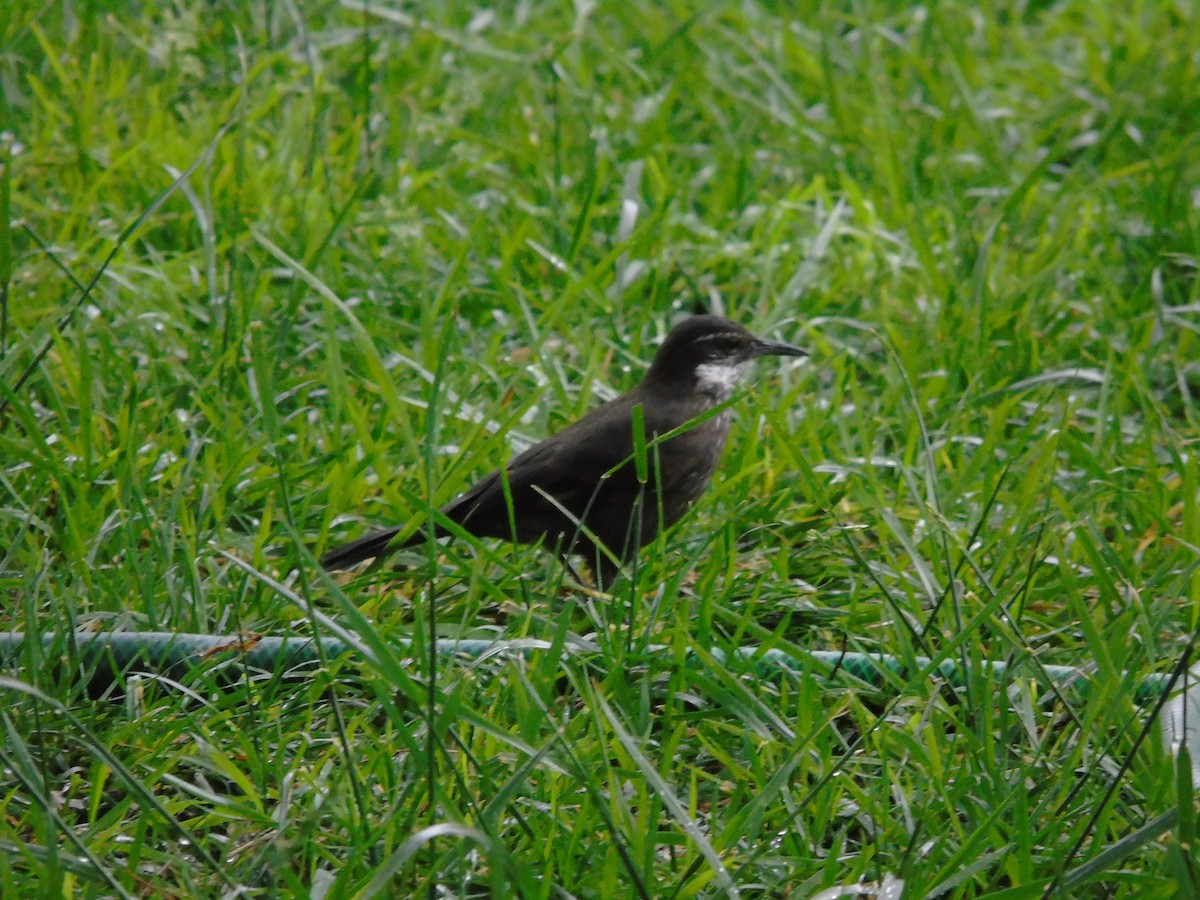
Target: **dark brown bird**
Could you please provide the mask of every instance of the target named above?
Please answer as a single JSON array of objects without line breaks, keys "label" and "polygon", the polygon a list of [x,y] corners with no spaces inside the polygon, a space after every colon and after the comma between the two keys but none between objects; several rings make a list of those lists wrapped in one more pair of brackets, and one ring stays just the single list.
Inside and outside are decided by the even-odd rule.
[{"label": "dark brown bird", "polygon": [[[615,560],[627,562],[660,532],[677,522],[706,488],[719,463],[729,429],[730,411],[725,405],[752,359],[763,356],[804,356],[806,352],[788,344],[758,338],[736,323],[718,317],[702,315],[684,320],[669,332],[642,381],[630,391],[600,406],[566,428],[513,458],[504,470],[495,470],[440,510],[442,515],[473,535],[529,543],[541,542],[563,554],[580,553],[594,565],[600,587],[611,585],[621,570]],[[374,532],[328,552],[320,562],[327,569],[341,569],[391,551],[424,543],[429,529],[421,528],[405,541],[392,544],[401,527]],[[644,438],[643,483],[635,456],[634,409],[640,406]],[[439,524],[434,531],[440,537],[451,533]]]}]

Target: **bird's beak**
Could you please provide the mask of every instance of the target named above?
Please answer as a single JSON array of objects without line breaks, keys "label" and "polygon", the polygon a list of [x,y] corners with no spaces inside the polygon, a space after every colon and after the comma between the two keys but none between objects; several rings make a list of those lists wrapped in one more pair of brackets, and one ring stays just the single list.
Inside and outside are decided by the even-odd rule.
[{"label": "bird's beak", "polygon": [[754,348],[753,355],[757,357],[764,356],[788,356],[797,357],[809,355],[807,351],[786,343],[762,339],[758,339]]}]

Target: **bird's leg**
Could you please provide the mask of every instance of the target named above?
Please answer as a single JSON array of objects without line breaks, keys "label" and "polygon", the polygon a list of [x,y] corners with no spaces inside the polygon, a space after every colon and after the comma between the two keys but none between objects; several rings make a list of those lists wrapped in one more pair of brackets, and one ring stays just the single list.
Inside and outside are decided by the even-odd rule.
[{"label": "bird's leg", "polygon": [[610,590],[612,586],[623,573],[621,567],[602,553],[598,553],[595,569],[595,576],[597,587],[602,591]]},{"label": "bird's leg", "polygon": [[585,584],[584,580],[572,565],[568,554],[560,552],[559,557],[564,567],[572,578],[579,584]]},{"label": "bird's leg", "polygon": [[[596,589],[602,592],[608,590],[622,573],[620,566],[608,558],[603,552],[596,550],[594,558],[589,558],[592,568],[593,578],[589,580],[594,583]],[[567,553],[558,552],[562,564],[571,577],[580,585],[587,587],[589,579],[585,579],[574,567]]]}]

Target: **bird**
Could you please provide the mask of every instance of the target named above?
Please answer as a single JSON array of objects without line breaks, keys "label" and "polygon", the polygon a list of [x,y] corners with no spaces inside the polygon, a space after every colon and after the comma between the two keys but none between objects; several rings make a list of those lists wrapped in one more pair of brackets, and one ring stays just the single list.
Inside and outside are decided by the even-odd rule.
[{"label": "bird", "polygon": [[[712,315],[692,315],[669,330],[641,381],[627,392],[595,408],[570,425],[512,458],[505,467],[496,469],[440,509],[440,516],[474,536],[551,547],[565,560],[570,554],[582,555],[592,565],[597,588],[610,588],[639,550],[680,519],[706,489],[718,467],[730,430],[730,399],[753,359],[766,356],[797,357],[809,355],[797,346],[758,337],[732,320]],[[404,527],[380,529],[327,552],[319,561],[326,570],[345,569],[372,558],[424,543],[430,535],[427,524],[405,540],[396,541]],[[440,520],[432,528],[436,538],[454,534]]]}]

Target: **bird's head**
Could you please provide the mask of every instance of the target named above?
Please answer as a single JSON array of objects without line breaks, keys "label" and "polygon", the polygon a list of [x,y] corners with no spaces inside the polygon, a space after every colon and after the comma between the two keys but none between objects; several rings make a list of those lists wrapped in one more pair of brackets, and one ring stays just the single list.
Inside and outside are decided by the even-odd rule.
[{"label": "bird's head", "polygon": [[727,400],[743,376],[748,362],[760,356],[807,356],[806,351],[785,343],[758,338],[737,323],[716,316],[698,315],[684,320],[673,328],[657,352],[644,382],[657,388],[677,392],[697,390],[719,401]]}]

